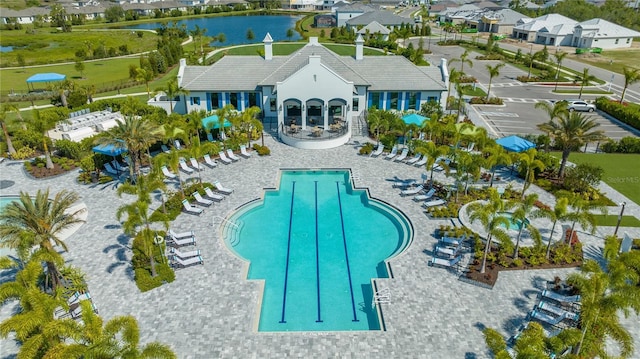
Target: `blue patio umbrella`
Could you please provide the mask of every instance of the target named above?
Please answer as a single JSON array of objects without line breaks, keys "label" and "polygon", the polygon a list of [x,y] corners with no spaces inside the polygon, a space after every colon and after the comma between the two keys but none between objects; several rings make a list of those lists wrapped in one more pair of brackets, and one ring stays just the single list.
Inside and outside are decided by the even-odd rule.
[{"label": "blue patio umbrella", "polygon": [[511,135],[513,136],[504,137],[497,140],[496,139],[496,143],[500,145],[508,151],[513,152],[517,152],[517,153],[525,151],[531,148],[535,148],[536,146],[535,144],[525,139],[515,135]]},{"label": "blue patio umbrella", "polygon": [[107,145],[99,145],[92,148],[92,151],[98,153],[109,156],[115,157],[122,154],[123,153],[128,152],[126,148],[117,147],[111,144]]},{"label": "blue patio umbrella", "polygon": [[[212,115],[201,120],[202,124],[203,127],[207,129],[210,128],[215,129],[219,129],[220,125],[218,116],[216,115]],[[226,119],[224,121],[224,127],[230,127],[231,123]]]},{"label": "blue patio umbrella", "polygon": [[419,126],[421,126],[424,121],[426,120],[430,120],[430,118],[414,113],[403,116],[403,121],[407,124],[415,124]]}]

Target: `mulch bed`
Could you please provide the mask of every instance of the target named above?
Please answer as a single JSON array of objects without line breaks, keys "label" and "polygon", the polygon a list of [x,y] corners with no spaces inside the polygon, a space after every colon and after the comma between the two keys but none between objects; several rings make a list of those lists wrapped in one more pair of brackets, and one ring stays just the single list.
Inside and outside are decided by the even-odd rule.
[{"label": "mulch bed", "polygon": [[533,266],[525,264],[519,267],[512,266],[508,267],[503,267],[499,265],[491,263],[487,263],[485,270],[485,273],[480,273],[481,265],[481,260],[478,264],[470,263],[466,274],[466,278],[492,287],[495,285],[500,271],[522,270],[539,269],[566,268],[578,267],[582,265],[582,261],[578,261],[573,263],[565,263],[559,264],[547,263],[536,266]]},{"label": "mulch bed", "polygon": [[32,176],[37,179],[47,178],[67,173],[76,169],[76,166],[72,165],[69,166],[69,169],[65,170],[58,164],[54,162],[54,168],[50,169],[43,167],[32,166],[28,173]]}]

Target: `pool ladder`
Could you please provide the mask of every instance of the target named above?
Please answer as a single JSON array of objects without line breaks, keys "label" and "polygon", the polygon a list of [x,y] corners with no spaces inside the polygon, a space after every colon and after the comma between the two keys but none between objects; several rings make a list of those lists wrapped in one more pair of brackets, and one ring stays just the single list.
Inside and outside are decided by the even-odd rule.
[{"label": "pool ladder", "polygon": [[220,216],[215,216],[213,220],[214,227],[216,219],[220,219],[220,225],[227,224],[227,226],[223,227],[223,238],[229,237],[229,244],[234,247],[238,244],[240,240],[239,233],[242,226],[242,222],[240,221],[237,222],[231,221]]},{"label": "pool ladder", "polygon": [[374,293],[373,298],[373,302],[372,306],[374,306],[374,307],[378,304],[390,304],[390,292],[389,288],[384,288]]}]

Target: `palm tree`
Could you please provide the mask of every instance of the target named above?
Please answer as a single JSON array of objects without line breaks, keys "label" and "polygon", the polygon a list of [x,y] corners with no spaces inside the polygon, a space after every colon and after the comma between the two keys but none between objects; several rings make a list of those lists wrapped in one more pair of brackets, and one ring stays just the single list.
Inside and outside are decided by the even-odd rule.
[{"label": "palm tree", "polygon": [[141,68],[137,68],[136,71],[136,75],[135,80],[139,82],[144,82],[145,84],[148,95],[148,98],[150,98],[150,89],[149,84],[155,77],[155,75],[153,71],[149,69]]},{"label": "palm tree", "polygon": [[541,109],[545,111],[548,115],[550,122],[560,117],[560,116],[564,114],[568,114],[569,110],[568,109],[568,101],[558,101],[552,104],[545,102],[539,102],[535,104],[535,108]]},{"label": "palm tree", "polygon": [[13,156],[17,153],[12,143],[11,138],[8,132],[6,124],[6,114],[7,108],[3,105],[2,112],[0,112],[0,126],[2,129],[5,140],[7,144],[7,148],[10,155]]},{"label": "palm tree", "polygon": [[565,221],[574,217],[569,211],[568,199],[565,197],[559,197],[554,206],[553,210],[542,210],[539,214],[540,217],[546,218],[553,222],[547,245],[546,252],[546,259],[549,259],[550,253],[551,243],[552,243],[556,225],[558,221]]},{"label": "palm tree", "polygon": [[256,118],[262,111],[258,106],[252,106],[241,113],[237,116],[232,117],[232,123],[234,127],[239,130],[242,134],[246,135],[247,144],[250,148],[250,143],[254,128],[262,132],[262,123]]},{"label": "palm tree", "polygon": [[165,165],[169,167],[178,177],[180,190],[183,198],[185,197],[184,186],[184,182],[182,181],[180,167],[179,168],[180,158],[190,154],[185,150],[175,150],[175,149],[167,153],[161,153],[154,157],[154,161],[155,167],[160,168]]},{"label": "palm tree", "polygon": [[168,98],[170,103],[170,114],[173,113],[173,100],[177,97],[181,95],[185,95],[190,94],[188,90],[180,86],[178,83],[177,76],[167,81],[166,86],[156,88],[155,92],[164,92]]},{"label": "palm tree", "polygon": [[623,71],[625,78],[625,83],[621,96],[620,103],[624,102],[624,97],[628,86],[637,82],[640,81],[640,69],[636,68],[629,67],[625,67],[624,66]]},{"label": "palm tree", "polygon": [[537,158],[536,160],[537,150],[533,148],[521,153],[516,154],[516,160],[520,166],[522,166],[524,170],[524,181],[522,193],[520,198],[524,199],[526,190],[528,189],[535,178],[535,171],[538,170],[542,171],[546,167],[544,163]]},{"label": "palm tree", "polygon": [[[521,201],[512,201],[508,202],[506,207],[510,209],[515,209],[512,215],[512,219],[520,223],[513,256],[515,260],[518,258],[519,245],[523,230],[525,229],[525,221],[531,217],[539,217],[541,212],[535,205],[538,200],[538,195],[534,193],[525,196]],[[533,237],[539,237],[539,234],[537,230],[534,226],[526,226]]]},{"label": "palm tree", "polygon": [[373,108],[368,111],[367,118],[368,126],[370,131],[374,131],[378,144],[380,141],[380,132],[385,132],[389,130],[390,124],[388,122],[383,110],[379,110],[375,108]]},{"label": "palm tree", "polygon": [[488,201],[475,202],[469,205],[466,211],[471,222],[479,221],[483,227],[487,234],[486,243],[480,273],[485,273],[487,256],[491,248],[491,242],[493,237],[498,238],[503,244],[511,240],[504,229],[509,227],[510,223],[508,218],[503,215],[498,215],[505,210],[505,205],[497,191],[494,189],[489,189],[490,196]]},{"label": "palm tree", "polygon": [[430,141],[428,142],[424,142],[416,147],[416,152],[417,152],[427,156],[427,161],[425,165],[426,166],[426,170],[430,171],[430,186],[433,187],[433,179],[434,165],[439,158],[449,152],[449,146],[436,146],[434,142]]},{"label": "palm tree", "polygon": [[67,122],[63,116],[64,113],[69,112],[66,110],[63,112],[48,110],[34,110],[34,120],[32,123],[36,132],[42,133],[43,147],[43,151],[45,154],[46,168],[51,169],[54,167],[48,145],[49,139],[47,135],[48,131],[52,129],[60,122]]},{"label": "palm tree", "polygon": [[[200,28],[199,25],[195,25],[195,29],[189,31],[191,36],[194,38],[194,53],[196,51],[196,45],[199,45],[200,49],[200,52],[201,56],[204,54],[202,42],[203,37],[206,33],[207,29],[205,28]],[[197,43],[195,40],[198,40]]]},{"label": "palm tree", "polygon": [[82,321],[67,319],[60,320],[57,326],[58,334],[62,339],[59,343],[51,347],[44,355],[43,359],[66,358],[93,358],[98,359],[121,358],[147,358],[170,359],[177,358],[176,354],[166,345],[156,342],[152,342],[139,349],[139,328],[136,319],[132,316],[117,316],[105,323],[93,310],[90,301],[81,301],[80,305],[82,309]]},{"label": "palm tree", "polygon": [[538,323],[532,320],[519,336],[512,348],[513,352],[513,356],[507,349],[507,343],[497,330],[490,328],[485,328],[483,332],[487,346],[494,356],[494,358],[506,359],[519,358],[549,358],[555,353],[561,353],[568,348],[573,346],[579,341],[580,333],[577,329],[571,328],[565,329],[552,338],[546,336],[544,328]]},{"label": "palm tree", "polygon": [[563,60],[568,54],[567,52],[560,51],[556,51],[553,55],[556,60],[557,65],[556,72],[556,81],[554,91],[557,91],[559,74],[561,64]]},{"label": "palm tree", "polygon": [[485,157],[483,165],[489,170],[491,171],[490,187],[492,187],[495,174],[497,168],[501,165],[507,166],[512,163],[512,158],[506,150],[501,146],[494,143],[494,145],[488,148],[485,152],[489,155]]},{"label": "palm tree", "polygon": [[488,70],[490,78],[486,99],[488,101],[490,95],[492,79],[498,76],[500,72],[500,69],[505,66],[505,63],[499,63],[492,67],[491,65],[486,65],[486,69]]},{"label": "palm tree", "polygon": [[597,224],[596,219],[592,211],[597,210],[606,215],[607,213],[607,207],[586,199],[580,194],[568,191],[560,191],[557,195],[565,197],[569,200],[569,206],[575,210],[572,213],[573,221],[568,240],[571,241],[575,228],[576,223],[580,223],[583,230],[590,229],[591,235],[595,232]]},{"label": "palm tree", "polygon": [[462,73],[454,68],[452,68],[449,73],[449,79],[448,94],[451,94],[451,88],[452,84],[457,83],[462,75]]},{"label": "palm tree", "polygon": [[556,121],[554,120],[538,125],[538,128],[554,140],[555,146],[560,148],[562,152],[562,159],[559,171],[559,177],[564,177],[565,166],[571,151],[579,148],[586,143],[597,141],[605,138],[603,130],[593,130],[601,125],[594,120],[575,112],[569,113],[561,113]]},{"label": "palm tree", "polygon": [[396,36],[397,37],[403,39],[402,47],[406,47],[406,39],[408,39],[412,34],[412,32],[410,28],[402,26],[403,27],[395,27],[393,31]]},{"label": "palm tree", "polygon": [[36,358],[50,348],[60,343],[60,338],[56,329],[58,321],[54,320],[54,311],[65,303],[57,296],[51,295],[41,290],[38,285],[39,279],[43,273],[43,269],[39,260],[32,260],[20,271],[16,274],[15,281],[3,283],[0,287],[0,303],[5,303],[12,300],[19,300],[19,312],[0,323],[0,336],[7,338],[10,333],[15,333],[15,338],[21,343],[17,358]]},{"label": "palm tree", "polygon": [[450,63],[453,63],[459,61],[461,64],[460,74],[464,74],[464,67],[465,63],[469,65],[469,67],[473,67],[473,62],[469,59],[468,58],[470,54],[470,53],[469,49],[466,49],[463,54],[461,54],[459,58],[455,58],[451,59]]},{"label": "palm tree", "polygon": [[539,61],[543,54],[541,51],[539,51],[532,54],[530,53],[526,55],[526,58],[529,63],[529,66],[527,78],[529,79],[531,76],[532,68],[535,61]]},{"label": "palm tree", "polygon": [[140,173],[140,166],[142,159],[142,154],[154,143],[162,139],[162,132],[154,122],[144,117],[134,116],[126,116],[123,121],[117,121],[117,126],[105,131],[105,135],[97,138],[95,143],[103,145],[112,145],[118,149],[126,149],[129,153],[132,163],[130,167],[130,172],[131,178],[135,179]]},{"label": "palm tree", "polygon": [[[59,254],[53,245],[59,246],[66,252],[68,247],[59,236],[64,231],[85,221],[79,217],[87,209],[83,208],[71,211],[71,209],[79,199],[79,194],[65,190],[56,194],[53,200],[49,200],[49,189],[43,191],[39,190],[33,199],[27,192],[21,192],[18,201],[14,201],[7,205],[0,214],[0,246],[18,249],[23,248],[30,248],[36,246],[54,255]],[[54,260],[46,260],[48,276],[51,281],[51,285],[54,290],[61,285],[61,275]]]},{"label": "palm tree", "polygon": [[581,85],[578,99],[582,99],[581,98],[583,91],[584,86],[589,86],[590,82],[596,80],[597,78],[589,73],[589,69],[587,68],[583,68],[583,73],[575,78],[581,83]]}]

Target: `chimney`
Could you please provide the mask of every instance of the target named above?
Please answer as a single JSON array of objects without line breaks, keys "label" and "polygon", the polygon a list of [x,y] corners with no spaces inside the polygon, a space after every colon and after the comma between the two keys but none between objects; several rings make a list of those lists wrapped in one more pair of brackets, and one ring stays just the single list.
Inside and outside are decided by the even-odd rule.
[{"label": "chimney", "polygon": [[187,65],[186,60],[185,58],[181,58],[179,61],[179,68],[177,76],[178,85],[180,86],[182,84],[182,80],[184,72],[185,69]]},{"label": "chimney", "polygon": [[445,58],[441,58],[440,64],[439,68],[440,67],[442,79],[445,83],[446,86],[448,86],[449,80],[449,73],[447,64],[447,60]]},{"label": "chimney", "polygon": [[358,60],[362,60],[363,58],[363,49],[364,41],[361,34],[358,34],[358,36],[355,41],[356,47],[356,52],[355,59]]},{"label": "chimney", "polygon": [[272,46],[273,40],[269,33],[267,33],[263,41],[264,45],[264,56],[265,60],[272,60],[273,55]]}]

